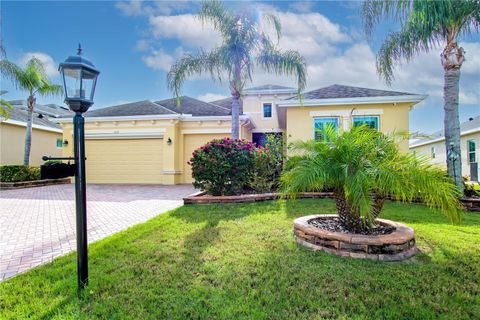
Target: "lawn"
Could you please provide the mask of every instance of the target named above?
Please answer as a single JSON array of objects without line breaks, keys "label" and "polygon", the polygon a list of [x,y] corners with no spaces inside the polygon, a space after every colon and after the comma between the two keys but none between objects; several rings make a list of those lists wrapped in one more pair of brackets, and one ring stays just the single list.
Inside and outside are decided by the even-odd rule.
[{"label": "lawn", "polygon": [[90,264],[90,284],[81,300],[76,296],[76,257],[71,254],[0,284],[0,318],[81,319],[103,318],[116,319],[322,319],[326,318],[359,319],[381,318],[386,319],[480,319],[480,214],[467,214],[462,226],[451,226],[444,217],[419,205],[404,205],[397,203],[387,203],[384,218],[400,221],[414,228],[421,253],[407,262],[391,263],[349,259],[311,251],[295,244],[292,232],[292,220],[299,216],[318,213],[334,213],[334,202],[327,199],[309,199],[294,201],[277,201],[249,204],[185,206],[89,246]]}]

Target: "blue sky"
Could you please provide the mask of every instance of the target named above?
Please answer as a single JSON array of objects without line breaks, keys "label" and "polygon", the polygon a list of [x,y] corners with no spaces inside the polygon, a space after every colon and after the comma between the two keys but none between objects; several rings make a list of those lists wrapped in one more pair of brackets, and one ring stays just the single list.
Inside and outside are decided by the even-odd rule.
[{"label": "blue sky", "polygon": [[[59,83],[60,79],[56,70],[58,64],[75,51],[77,44],[81,42],[86,56],[101,70],[95,98],[95,108],[132,101],[164,99],[173,96],[166,88],[166,73],[172,63],[186,52],[196,53],[201,47],[207,50],[216,46],[219,42],[218,36],[210,26],[201,26],[194,16],[199,6],[198,2],[108,1],[14,2],[2,1],[1,10],[3,43],[7,51],[7,58],[20,64],[33,55],[43,60],[53,81]],[[367,40],[362,32],[358,1],[328,1],[308,2],[302,1],[232,2],[227,5],[233,8],[246,6],[259,12],[274,12],[279,16],[283,26],[283,36],[279,44],[282,48],[299,50],[305,57],[309,66],[308,90],[336,83],[376,88],[387,88],[376,74],[374,64],[376,51],[383,36],[397,27],[389,23],[382,24],[372,39]],[[410,127],[412,131],[431,132],[443,128],[443,111],[442,104],[443,72],[440,62],[440,49],[421,55],[411,63],[403,65],[396,70],[397,77],[391,89],[426,94],[430,97],[410,112]],[[461,40],[461,45],[466,49],[467,59],[462,70],[460,101],[460,116],[462,121],[480,114],[480,37],[474,36]],[[186,82],[183,90],[183,94],[209,101],[228,95],[228,84],[211,82],[205,75]],[[294,79],[257,72],[252,85],[271,83],[295,86]],[[1,90],[8,90],[7,99],[26,99],[26,93],[18,91],[7,81],[2,78]],[[62,98],[38,98],[39,103],[62,103]]]}]

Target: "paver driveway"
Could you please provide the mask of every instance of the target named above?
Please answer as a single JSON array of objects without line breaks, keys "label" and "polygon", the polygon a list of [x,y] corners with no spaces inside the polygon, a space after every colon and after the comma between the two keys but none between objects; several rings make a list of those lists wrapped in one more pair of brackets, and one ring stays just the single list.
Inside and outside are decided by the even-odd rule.
[{"label": "paver driveway", "polygon": [[[21,189],[0,191],[0,281],[36,266],[51,261],[55,258],[76,249],[74,185],[69,184]],[[159,214],[182,205],[181,198],[196,191],[191,185],[161,186],[143,185],[87,185],[87,211],[88,237],[89,243],[93,242],[136,224],[147,220]]]}]

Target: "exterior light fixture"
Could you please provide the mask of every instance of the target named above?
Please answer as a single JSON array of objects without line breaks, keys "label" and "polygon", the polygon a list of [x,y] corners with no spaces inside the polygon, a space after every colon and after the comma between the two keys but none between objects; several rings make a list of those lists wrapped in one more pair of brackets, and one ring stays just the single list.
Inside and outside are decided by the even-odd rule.
[{"label": "exterior light fixture", "polygon": [[[89,60],[82,56],[82,49],[79,43],[77,54],[69,57],[58,66],[63,80],[65,97],[65,102],[75,114],[73,118],[74,132],[74,148],[75,176],[76,227],[77,243],[77,276],[79,293],[88,283],[87,222],[86,201],[85,147],[84,136],[84,118],[82,114],[87,111],[93,102],[97,78],[100,72]],[[63,142],[68,145],[68,140]]]},{"label": "exterior light fixture", "polygon": [[171,145],[172,143],[172,139],[169,137],[167,140],[167,145]]},{"label": "exterior light fixture", "polygon": [[63,143],[64,146],[68,146],[68,142],[69,144],[68,140],[65,139],[63,142]]}]

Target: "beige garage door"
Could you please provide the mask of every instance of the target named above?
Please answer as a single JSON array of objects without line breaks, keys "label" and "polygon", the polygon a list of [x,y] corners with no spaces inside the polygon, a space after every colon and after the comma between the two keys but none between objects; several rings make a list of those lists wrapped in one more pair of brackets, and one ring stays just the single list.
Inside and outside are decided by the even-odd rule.
[{"label": "beige garage door", "polygon": [[231,134],[190,134],[184,136],[184,153],[185,157],[184,166],[184,183],[192,183],[191,166],[186,163],[189,161],[194,150],[195,150],[211,140],[216,139],[223,138]]},{"label": "beige garage door", "polygon": [[118,140],[86,140],[86,160],[87,183],[162,183],[162,139],[122,139]]}]

